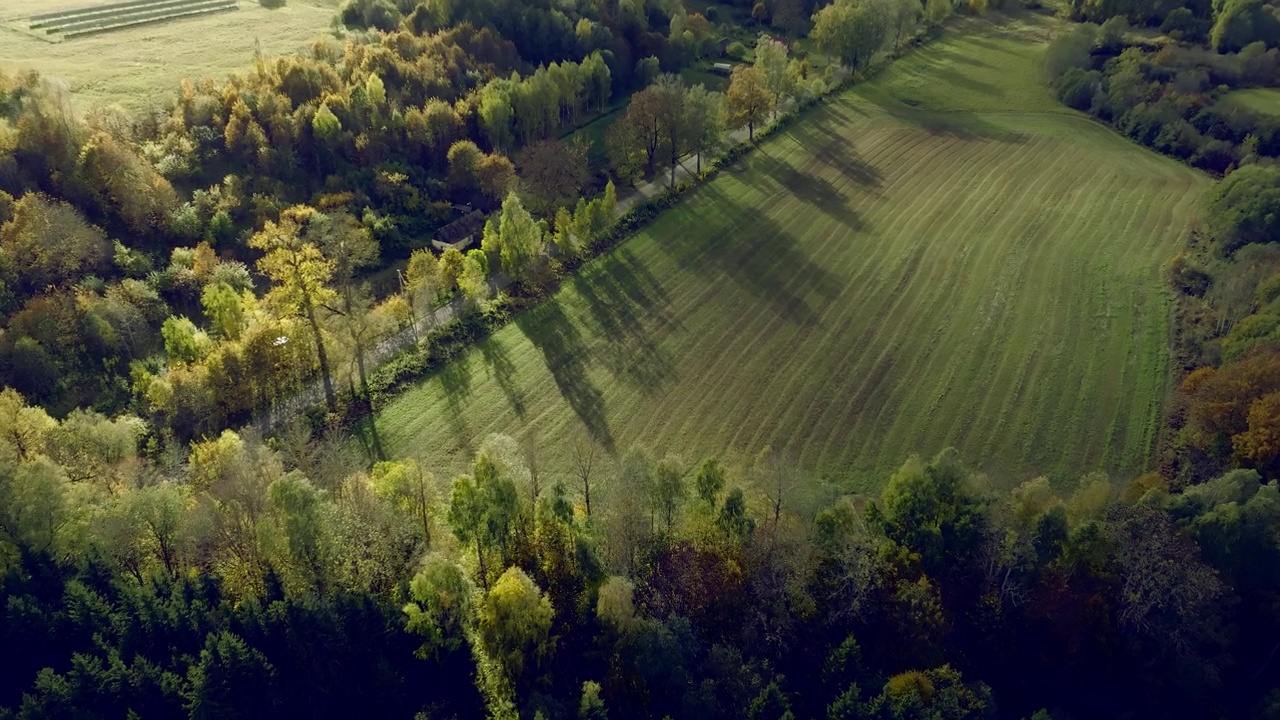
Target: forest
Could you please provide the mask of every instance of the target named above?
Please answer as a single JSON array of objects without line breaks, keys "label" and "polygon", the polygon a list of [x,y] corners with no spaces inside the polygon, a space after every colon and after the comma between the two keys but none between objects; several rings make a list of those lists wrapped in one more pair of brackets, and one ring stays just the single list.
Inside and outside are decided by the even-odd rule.
[{"label": "forest", "polygon": [[[271,443],[230,432],[193,446],[183,477],[145,480],[151,469],[128,448],[129,429],[58,423],[8,390],[3,399],[4,641],[28,651],[10,656],[0,698],[13,717],[247,717],[279,713],[304,716],[541,717],[961,718],[974,717],[1272,717],[1280,700],[1273,678],[1280,500],[1276,483],[1244,468],[1175,492],[1153,473],[1116,488],[1106,476],[1088,475],[1064,493],[1040,477],[999,495],[953,453],[907,460],[875,499],[837,499],[810,518],[803,514],[805,474],[784,456],[763,452],[745,477],[734,477],[712,456],[694,463],[634,446],[615,461],[584,441],[573,485],[547,484],[526,450],[505,436],[490,436],[445,497],[435,494],[431,474],[410,459],[351,471],[330,448],[285,436]],[[763,513],[749,511],[742,486],[747,482],[767,495]]]},{"label": "forest", "polygon": [[[261,59],[231,78],[186,80],[174,105],[136,116],[98,107],[79,114],[60,85],[33,74],[0,74],[0,642],[8,650],[0,684],[0,718],[254,717],[579,718],[1280,718],[1280,164],[1280,118],[1232,102],[1232,91],[1280,85],[1280,7],[1260,0],[1151,4],[1080,0],[1059,11],[1074,24],[1047,47],[1044,78],[1058,99],[1140,144],[1223,178],[1204,202],[1202,226],[1164,271],[1174,301],[1173,372],[1153,471],[1131,478],[1083,472],[1066,484],[1039,477],[1005,488],[956,452],[907,457],[878,493],[858,497],[819,485],[795,457],[765,448],[744,467],[641,445],[610,450],[586,434],[576,440],[572,477],[549,476],[534,449],[500,433],[484,438],[467,473],[443,478],[415,458],[352,454],[345,424],[522,310],[679,197],[681,158],[696,157],[695,180],[739,127],[751,142],[773,117],[871,72],[872,61],[926,41],[951,15],[1001,11],[1000,3],[899,0],[779,0],[687,7],[678,0],[346,2],[339,11],[340,38],[318,38],[307,54]],[[365,366],[369,353],[455,304],[465,313],[380,367]],[[489,213],[476,249],[433,252],[427,239],[472,208]],[[258,420],[317,382],[321,405],[264,433]],[[724,93],[686,81],[680,73],[711,58],[735,61]],[[624,215],[618,190],[648,179],[670,191]],[[601,117],[615,118],[595,148],[577,133]]]}]

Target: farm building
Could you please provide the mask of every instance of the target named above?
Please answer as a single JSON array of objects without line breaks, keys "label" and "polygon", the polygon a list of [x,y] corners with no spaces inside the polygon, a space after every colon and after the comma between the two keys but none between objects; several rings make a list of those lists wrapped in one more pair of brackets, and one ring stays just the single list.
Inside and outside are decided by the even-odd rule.
[{"label": "farm building", "polygon": [[441,251],[451,247],[461,251],[467,248],[481,235],[485,222],[485,214],[479,210],[475,210],[439,229],[433,237],[432,246]]},{"label": "farm building", "polygon": [[711,72],[722,75],[727,76],[731,75],[733,67],[730,63],[714,63],[711,67]]}]

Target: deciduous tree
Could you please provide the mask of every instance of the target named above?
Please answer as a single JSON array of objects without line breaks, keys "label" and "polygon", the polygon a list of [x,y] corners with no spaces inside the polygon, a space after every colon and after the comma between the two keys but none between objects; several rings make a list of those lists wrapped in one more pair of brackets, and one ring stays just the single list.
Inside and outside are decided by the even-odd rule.
[{"label": "deciduous tree", "polygon": [[506,570],[487,594],[477,611],[477,624],[481,645],[488,656],[500,666],[506,678],[514,686],[520,686],[528,669],[540,667],[550,659],[555,647],[550,632],[554,612],[550,601],[522,569],[513,567]]},{"label": "deciduous tree", "polygon": [[258,268],[275,283],[267,296],[268,302],[289,313],[298,314],[307,320],[312,332],[329,409],[333,412],[337,409],[329,363],[318,313],[322,308],[332,305],[338,294],[328,285],[336,269],[333,261],[325,257],[316,245],[303,237],[307,225],[316,212],[307,206],[293,206],[282,213],[279,222],[267,221],[263,229],[251,238],[249,245],[266,253],[257,263]]},{"label": "deciduous tree", "polygon": [[369,319],[370,299],[368,290],[357,288],[356,277],[359,271],[376,265],[380,258],[380,247],[370,231],[347,213],[328,214],[316,213],[309,221],[306,232],[306,239],[316,244],[324,256],[332,261],[334,282],[340,295],[339,308],[327,307],[329,311],[338,316],[352,344],[362,393],[367,400],[370,396],[365,363],[365,355],[372,329]]},{"label": "deciduous tree", "polygon": [[784,98],[792,96],[795,91],[795,83],[788,67],[788,49],[786,44],[778,41],[763,33],[758,37],[755,52],[754,68],[763,75],[767,86],[775,98],[774,109]]},{"label": "deciduous tree", "polygon": [[424,471],[415,459],[399,461],[386,461],[375,464],[372,470],[371,477],[374,491],[378,497],[392,504],[398,511],[411,515],[421,529],[423,542],[429,546],[431,541],[430,522],[434,480],[432,474]]},{"label": "deciduous tree", "polygon": [[497,225],[498,248],[502,269],[517,281],[528,281],[541,259],[545,250],[545,237],[541,226],[535,222],[515,193],[510,193],[504,201]]},{"label": "deciduous tree", "polygon": [[729,87],[726,94],[727,120],[731,127],[740,127],[744,124],[749,127],[749,139],[754,140],[754,126],[766,119],[776,103],[776,98],[769,88],[764,74],[754,67],[746,66],[738,66],[732,73]]},{"label": "deciduous tree", "polygon": [[889,24],[883,3],[867,0],[856,2],[852,0],[839,0],[820,9],[813,17],[814,27],[811,36],[823,51],[835,57],[855,72],[864,68],[885,42]]}]

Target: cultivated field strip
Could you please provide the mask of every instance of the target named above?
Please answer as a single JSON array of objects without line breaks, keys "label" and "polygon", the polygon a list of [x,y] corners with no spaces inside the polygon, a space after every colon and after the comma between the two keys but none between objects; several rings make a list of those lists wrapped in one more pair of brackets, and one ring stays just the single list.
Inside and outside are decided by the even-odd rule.
[{"label": "cultivated field strip", "polygon": [[[1151,455],[1167,373],[1168,298],[1158,271],[1184,239],[1207,179],[1050,104],[1034,74],[1042,46],[1000,28],[988,35],[952,37],[898,62],[892,71],[810,115],[711,182],[640,235],[590,266],[555,297],[458,362],[390,404],[378,415],[377,432],[390,454],[417,453],[439,471],[460,471],[483,435],[503,431],[529,442],[550,474],[569,471],[573,441],[587,433],[620,452],[637,442],[692,459],[714,451],[740,466],[765,446],[788,453],[814,474],[859,490],[879,487],[910,452],[931,454],[951,444],[1005,485],[1043,473],[1062,483],[1094,469],[1125,477],[1144,470]],[[1028,111],[1038,97],[1047,113]]]},{"label": "cultivated field strip", "polygon": [[67,38],[157,22],[238,9],[237,0],[136,0],[132,2],[123,2],[48,13],[31,16],[28,21],[29,29],[50,35]]}]

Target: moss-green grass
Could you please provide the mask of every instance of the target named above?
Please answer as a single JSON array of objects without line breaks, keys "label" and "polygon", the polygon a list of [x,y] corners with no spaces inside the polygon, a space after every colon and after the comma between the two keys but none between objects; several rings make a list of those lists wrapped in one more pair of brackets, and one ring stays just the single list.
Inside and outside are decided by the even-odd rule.
[{"label": "moss-green grass", "polygon": [[552,473],[569,472],[573,440],[587,432],[619,451],[635,443],[693,458],[715,452],[739,466],[766,445],[789,454],[817,476],[859,491],[878,488],[911,451],[929,454],[951,445],[1002,486],[1043,473],[1060,482],[1097,469],[1124,478],[1149,466],[1167,379],[1169,298],[1160,281],[1160,267],[1182,243],[1208,178],[1130,143],[1095,122],[1059,107],[1038,82],[1043,26],[969,23],[803,118],[566,284],[563,290],[452,365],[380,409],[375,427],[389,455],[419,454],[440,473],[460,470],[484,435],[503,431],[537,447],[540,466]]},{"label": "moss-green grass", "polygon": [[329,31],[339,3],[335,0],[287,0],[283,7],[268,10],[256,0],[240,0],[239,10],[122,29],[51,43],[15,29],[24,26],[21,20],[35,13],[84,8],[105,4],[110,0],[0,0],[0,70],[10,73],[31,69],[66,82],[82,111],[95,106],[117,105],[128,110],[147,110],[177,96],[182,78],[219,77],[251,69],[256,52],[268,57],[300,51]]},{"label": "moss-green grass", "polygon": [[1230,92],[1227,96],[1227,100],[1257,112],[1273,115],[1280,116],[1280,89],[1264,88],[1253,88]]}]

